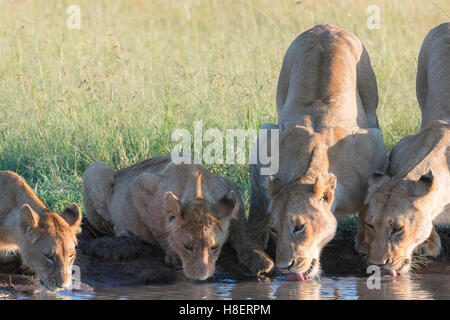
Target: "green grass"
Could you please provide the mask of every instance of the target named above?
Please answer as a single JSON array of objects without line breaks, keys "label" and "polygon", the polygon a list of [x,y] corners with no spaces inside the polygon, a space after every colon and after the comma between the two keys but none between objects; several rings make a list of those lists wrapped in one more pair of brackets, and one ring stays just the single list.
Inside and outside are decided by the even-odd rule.
[{"label": "green grass", "polygon": [[[173,145],[169,136],[174,128],[191,128],[194,120],[203,120],[205,127],[216,127],[224,132],[228,128],[258,128],[262,122],[276,122],[275,92],[277,80],[283,56],[291,41],[306,29],[320,23],[333,23],[352,31],[362,40],[369,52],[377,77],[380,97],[378,113],[388,151],[401,137],[418,131],[420,114],[415,95],[416,60],[422,41],[429,29],[449,19],[450,5],[447,0],[423,1],[330,1],[258,1],[174,1],[89,1],[0,1],[0,170],[13,170],[24,176],[50,209],[59,210],[72,201],[82,204],[81,173],[92,161],[103,160],[115,168],[121,168],[153,155],[169,153]],[[249,194],[249,174],[246,166],[215,166],[209,167],[215,172],[230,177],[239,187],[247,202]],[[381,8],[381,30],[369,30],[366,26],[366,7],[373,3]],[[81,30],[69,30],[66,26],[67,6],[77,3],[81,9]]]}]

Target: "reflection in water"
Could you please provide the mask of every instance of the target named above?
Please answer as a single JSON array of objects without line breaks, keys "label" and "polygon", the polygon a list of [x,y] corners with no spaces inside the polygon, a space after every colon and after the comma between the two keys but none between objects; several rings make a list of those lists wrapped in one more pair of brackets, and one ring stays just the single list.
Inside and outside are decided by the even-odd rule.
[{"label": "reflection in water", "polygon": [[403,276],[393,278],[386,276],[382,277],[380,289],[368,289],[366,282],[368,278],[346,277],[325,277],[318,281],[287,282],[280,278],[276,278],[269,281],[256,281],[238,282],[231,280],[214,283],[203,283],[186,281],[180,281],[166,285],[152,285],[132,287],[119,287],[97,288],[95,294],[83,294],[77,293],[72,295],[68,292],[59,295],[55,294],[42,294],[30,298],[35,299],[168,299],[172,300],[183,299],[256,299],[264,300],[281,299],[292,299],[296,300],[311,299],[438,299],[450,299],[450,275],[442,274],[429,274],[431,275]]},{"label": "reflection in water", "polygon": [[[392,299],[416,299],[418,300],[433,299],[433,294],[422,287],[421,283],[426,281],[420,281],[414,276],[403,276],[394,278],[386,277],[382,277],[381,288],[377,290],[369,290],[364,283],[358,283],[358,291],[367,299],[385,299],[386,295]],[[445,280],[441,285],[438,290],[444,294],[448,294],[448,286],[445,286]],[[449,277],[444,275],[442,278],[447,278]],[[432,281],[431,277],[428,281]]]},{"label": "reflection in water", "polygon": [[282,282],[278,282],[276,287],[274,287],[276,298],[281,299],[304,300],[315,300],[320,299],[320,291],[323,281],[323,280],[319,281],[310,281]]},{"label": "reflection in water", "polygon": [[347,279],[345,280],[347,281],[335,281],[335,288],[334,293],[335,299],[344,300],[354,299],[358,299],[359,295],[358,289],[358,284],[360,283],[367,288],[366,281],[366,279],[360,279],[352,277]]}]

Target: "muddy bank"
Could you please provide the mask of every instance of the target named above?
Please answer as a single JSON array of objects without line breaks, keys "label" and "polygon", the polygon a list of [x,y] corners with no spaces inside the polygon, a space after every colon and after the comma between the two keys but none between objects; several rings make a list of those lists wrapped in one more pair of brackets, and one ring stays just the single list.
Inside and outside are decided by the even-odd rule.
[{"label": "muddy bank", "polygon": [[[7,299],[25,296],[29,296],[41,294],[52,294],[52,293],[42,288],[38,280],[35,276],[31,275],[21,274],[6,274],[0,273],[0,299]],[[90,286],[84,283],[78,283],[77,287],[69,291],[65,291],[69,294],[76,293],[91,293],[95,290]]]},{"label": "muddy bank", "polygon": [[[114,238],[100,233],[86,220],[83,223],[83,230],[79,238],[76,263],[80,268],[83,282],[93,286],[146,284],[155,283],[169,283],[179,279],[185,278],[182,270],[175,270],[165,265],[164,260],[164,253],[160,248],[149,245],[132,236]],[[240,280],[254,278],[245,267],[238,263],[234,249],[227,244],[223,248],[217,263],[215,274],[208,281],[219,281],[225,279],[233,279]]]},{"label": "muddy bank", "polygon": [[[164,255],[161,249],[149,245],[132,236],[115,238],[104,235],[92,227],[87,220],[83,220],[83,232],[79,236],[79,244],[77,250],[77,258],[75,263],[81,270],[82,291],[89,291],[91,287],[120,286],[138,285],[156,283],[169,283],[184,278],[183,271],[169,268],[164,263]],[[354,231],[339,230],[335,238],[324,248],[321,258],[321,262],[324,275],[365,275],[367,265],[354,249]],[[3,256],[0,265],[0,298],[10,295],[26,295],[38,293],[41,289],[38,282],[34,276],[24,274],[20,267],[20,262],[16,256]],[[218,260],[215,275],[207,281],[214,282],[226,279],[242,280],[255,278],[245,267],[239,264],[234,249],[227,244],[224,247]],[[450,273],[449,253],[450,245],[450,228],[438,230],[443,246],[442,254],[438,258],[422,268],[416,273]],[[269,243],[269,254],[274,257],[274,243]],[[275,269],[270,276],[277,276],[281,274]]]},{"label": "muddy bank", "polygon": [[0,274],[0,298],[6,298],[14,296],[23,295],[31,295],[36,294],[40,292],[40,288],[38,280],[34,276],[19,274]]}]

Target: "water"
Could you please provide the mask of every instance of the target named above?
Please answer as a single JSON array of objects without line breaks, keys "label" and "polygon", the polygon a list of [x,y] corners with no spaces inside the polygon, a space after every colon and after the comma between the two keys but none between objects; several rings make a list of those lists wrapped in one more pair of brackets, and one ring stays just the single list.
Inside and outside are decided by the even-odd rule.
[{"label": "water", "polygon": [[22,299],[168,299],[172,300],[183,299],[290,299],[349,299],[353,300],[360,299],[450,299],[450,275],[442,274],[430,274],[426,275],[405,275],[395,278],[388,276],[381,277],[381,289],[367,289],[367,278],[349,277],[329,277],[323,278],[319,281],[287,282],[280,278],[275,278],[270,281],[256,282],[237,282],[230,280],[217,283],[196,283],[188,281],[178,281],[172,284],[164,285],[152,285],[128,287],[110,287],[96,288],[95,293],[83,294],[79,293],[71,294],[66,293],[58,294],[43,294],[31,297],[22,297]]}]

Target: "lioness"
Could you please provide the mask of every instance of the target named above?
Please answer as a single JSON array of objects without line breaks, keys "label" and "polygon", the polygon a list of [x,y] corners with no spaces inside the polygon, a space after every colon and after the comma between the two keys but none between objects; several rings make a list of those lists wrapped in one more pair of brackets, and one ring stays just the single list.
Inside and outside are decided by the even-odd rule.
[{"label": "lioness", "polygon": [[261,163],[250,167],[252,187],[249,223],[252,232],[261,245],[266,246],[269,235],[276,241],[276,264],[283,273],[296,276],[300,281],[318,275],[320,268],[319,259],[321,250],[334,236],[336,229],[336,219],[359,211],[363,204],[368,180],[374,170],[385,170],[388,161],[376,115],[378,96],[375,76],[367,53],[359,40],[352,33],[331,25],[319,25],[303,33],[291,44],[284,58],[277,89],[277,108],[279,116],[279,126],[264,124],[261,129],[280,128],[279,171],[273,176],[260,176]]},{"label": "lioness", "polygon": [[182,266],[186,277],[197,280],[205,280],[213,274],[216,261],[222,247],[229,235],[231,242],[237,253],[239,261],[258,276],[270,272],[273,267],[273,262],[247,233],[244,205],[236,188],[229,180],[213,174],[200,165],[188,164],[174,164],[169,155],[150,158],[120,171],[114,171],[105,162],[97,162],[88,167],[83,176],[84,190],[84,202],[88,219],[98,229],[106,233],[117,236],[130,233],[151,244],[160,246],[165,252],[165,262],[170,266],[178,268]]},{"label": "lioness", "polygon": [[419,54],[416,91],[419,104],[423,115],[421,129],[418,134],[405,137],[399,141],[392,151],[390,157],[390,168],[388,174],[378,173],[371,178],[367,200],[367,207],[362,214],[361,227],[362,232],[359,236],[359,250],[369,255],[369,263],[381,266],[394,277],[399,272],[407,272],[414,266],[413,253],[435,257],[439,254],[441,247],[440,239],[432,224],[450,223],[450,176],[449,172],[450,154],[450,64],[450,23],[444,23],[431,30],[426,37]]},{"label": "lioness", "polygon": [[35,272],[42,285],[48,289],[54,291],[70,287],[72,275],[72,266],[76,256],[75,247],[77,243],[76,234],[81,231],[81,212],[76,204],[72,204],[59,215],[47,209],[24,180],[18,174],[8,171],[0,171],[0,250],[13,251],[20,250],[20,254],[24,266]]}]

